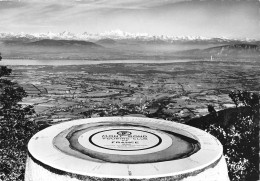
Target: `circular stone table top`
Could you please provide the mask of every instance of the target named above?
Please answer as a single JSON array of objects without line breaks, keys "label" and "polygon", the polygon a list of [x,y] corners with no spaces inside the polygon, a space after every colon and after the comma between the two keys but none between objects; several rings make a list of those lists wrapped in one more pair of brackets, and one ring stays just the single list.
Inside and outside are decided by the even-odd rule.
[{"label": "circular stone table top", "polygon": [[115,178],[149,178],[188,175],[192,175],[210,167],[219,161],[222,156],[223,148],[219,141],[211,135],[199,129],[178,123],[155,119],[136,117],[103,117],[99,118],[82,119],[58,124],[45,129],[39,132],[32,137],[28,145],[29,154],[32,158],[43,164],[55,169],[70,173],[87,176]]}]

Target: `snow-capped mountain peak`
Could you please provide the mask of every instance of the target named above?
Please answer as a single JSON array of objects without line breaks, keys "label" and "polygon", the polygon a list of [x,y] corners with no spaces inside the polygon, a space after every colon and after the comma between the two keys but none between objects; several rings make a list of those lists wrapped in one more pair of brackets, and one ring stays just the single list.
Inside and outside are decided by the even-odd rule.
[{"label": "snow-capped mountain peak", "polygon": [[[75,40],[96,41],[102,39],[126,40],[130,40],[133,39],[146,41],[147,40],[162,40],[170,43],[176,41],[215,41],[219,42],[226,41],[231,41],[235,39],[231,39],[224,37],[219,37],[213,38],[197,36],[184,36],[180,37],[178,36],[154,35],[150,35],[147,33],[133,33],[125,32],[121,30],[117,29],[118,30],[105,31],[107,32],[100,33],[96,33],[96,34],[85,32],[81,34],[75,34],[71,32],[67,31],[64,31],[60,33],[46,32],[48,33],[34,33],[30,34],[22,32],[20,33],[0,33],[0,39],[9,38],[18,38],[39,39],[44,39],[71,40]],[[258,40],[248,39],[244,40],[241,41],[256,41]]]},{"label": "snow-capped mountain peak", "polygon": [[75,34],[68,31],[66,31],[59,33],[58,36],[59,37],[63,39],[70,39],[77,38],[77,36]]}]

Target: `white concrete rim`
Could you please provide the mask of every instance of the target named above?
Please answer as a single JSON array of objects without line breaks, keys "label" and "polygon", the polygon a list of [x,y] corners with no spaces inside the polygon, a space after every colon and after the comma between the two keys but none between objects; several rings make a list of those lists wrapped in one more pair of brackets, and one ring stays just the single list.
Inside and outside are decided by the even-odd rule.
[{"label": "white concrete rim", "polygon": [[[178,123],[162,120],[150,118],[132,117],[103,117],[99,118],[80,119],[59,124],[47,128],[34,135],[29,142],[28,149],[31,156],[38,161],[50,167],[66,172],[90,177],[111,178],[140,179],[145,179],[163,177],[180,176],[184,174],[193,174],[210,166],[219,161],[223,152],[223,148],[220,142],[216,138],[202,130],[186,125]],[[69,128],[72,126],[89,123],[109,122],[114,123],[119,121],[122,122],[127,122],[133,124],[140,124],[141,120],[144,125],[151,124],[161,127],[167,127],[177,133],[197,140],[201,146],[200,150],[186,158],[175,160],[155,163],[133,164],[103,163],[94,162],[85,160],[68,155],[65,154],[54,147],[52,143],[53,138],[59,133],[65,129]],[[76,162],[78,164],[70,164]],[[111,168],[115,168],[112,171]]]}]

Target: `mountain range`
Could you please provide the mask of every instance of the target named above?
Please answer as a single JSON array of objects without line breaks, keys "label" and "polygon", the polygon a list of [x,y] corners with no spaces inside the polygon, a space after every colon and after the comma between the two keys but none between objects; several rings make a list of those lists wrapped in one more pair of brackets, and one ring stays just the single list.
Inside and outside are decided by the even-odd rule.
[{"label": "mountain range", "polygon": [[120,30],[113,30],[115,31],[110,31],[102,33],[99,33],[93,34],[85,32],[81,34],[76,34],[66,31],[59,33],[54,33],[50,32],[46,33],[34,33],[30,34],[24,33],[0,33],[0,39],[3,40],[18,39],[39,40],[43,39],[66,40],[75,40],[92,41],[96,41],[104,39],[110,39],[119,41],[126,40],[131,41],[135,40],[140,42],[141,41],[151,41],[156,42],[158,41],[167,43],[182,42],[197,42],[216,43],[220,43],[241,42],[259,42],[259,40],[249,39],[235,39],[222,37],[214,38],[195,36],[196,37],[190,36],[184,36],[180,37],[172,36],[159,35],[161,36],[150,35],[146,33],[135,33],[137,34],[132,33],[124,32]]},{"label": "mountain range", "polygon": [[260,42],[256,40],[240,40],[217,38],[212,39],[199,37],[179,37],[181,38],[162,36],[151,36],[147,34],[135,34],[125,33],[121,31],[109,32],[102,34],[91,34],[83,33],[81,37],[69,32],[65,32],[57,34],[50,33],[46,34],[26,34],[0,33],[0,50],[5,58],[36,59],[89,59],[93,60],[118,59],[187,59],[209,59],[210,57],[230,59],[236,58],[237,59],[242,58],[259,59],[260,55]]},{"label": "mountain range", "polygon": [[24,45],[33,46],[47,46],[51,47],[64,46],[79,46],[96,47],[103,47],[99,45],[92,42],[85,41],[79,40],[81,41],[77,40],[56,40],[48,39],[45,39],[36,41],[32,42],[29,42]]},{"label": "mountain range", "polygon": [[209,57],[228,58],[255,58],[259,60],[260,58],[260,45],[254,44],[245,43],[242,43],[238,44],[232,44],[217,46],[204,49],[192,49],[190,50],[177,52],[177,54],[184,54],[197,57]]}]

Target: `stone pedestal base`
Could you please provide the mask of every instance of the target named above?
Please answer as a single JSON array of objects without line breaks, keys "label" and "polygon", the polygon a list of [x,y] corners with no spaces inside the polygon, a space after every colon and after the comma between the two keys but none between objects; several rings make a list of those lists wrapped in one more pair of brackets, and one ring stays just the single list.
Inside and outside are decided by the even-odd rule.
[{"label": "stone pedestal base", "polygon": [[[128,179],[122,178],[123,179],[107,178],[103,178],[93,177],[78,175],[70,173],[62,172],[58,170],[49,167],[49,168],[40,165],[36,163],[28,156],[26,164],[26,168],[25,181],[83,181],[81,180],[88,181],[129,181],[132,179]],[[206,169],[200,173],[195,174],[197,173],[191,174],[193,173],[183,175],[168,177],[162,177],[147,179],[140,179],[140,181],[150,181],[148,180],[155,181],[229,181],[227,166],[224,157],[222,157],[220,161],[214,167],[210,167]]]},{"label": "stone pedestal base", "polygon": [[26,166],[25,181],[76,181],[80,180],[95,181],[126,181],[131,180],[150,181],[168,181],[172,180],[193,181],[229,181],[227,166],[224,158],[222,154],[223,148],[219,141],[211,135],[199,129],[182,124],[155,119],[135,117],[109,117],[107,118],[96,118],[77,120],[59,124],[48,128],[41,131],[32,137],[28,145],[28,156]]}]

